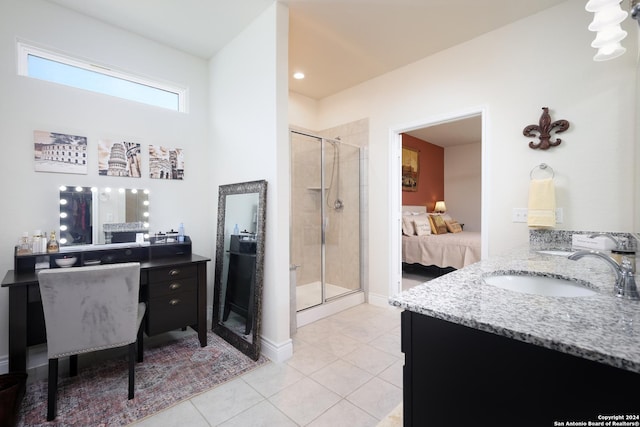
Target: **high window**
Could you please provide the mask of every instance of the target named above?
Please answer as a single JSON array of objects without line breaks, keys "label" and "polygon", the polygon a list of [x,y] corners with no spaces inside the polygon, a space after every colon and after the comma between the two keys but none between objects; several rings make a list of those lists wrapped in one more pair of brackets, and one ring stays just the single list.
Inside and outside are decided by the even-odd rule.
[{"label": "high window", "polygon": [[186,112],[186,89],[126,73],[102,66],[96,65],[82,59],[74,58],[27,44],[23,42],[18,42],[18,73],[22,75],[95,92],[118,97],[180,112]]}]

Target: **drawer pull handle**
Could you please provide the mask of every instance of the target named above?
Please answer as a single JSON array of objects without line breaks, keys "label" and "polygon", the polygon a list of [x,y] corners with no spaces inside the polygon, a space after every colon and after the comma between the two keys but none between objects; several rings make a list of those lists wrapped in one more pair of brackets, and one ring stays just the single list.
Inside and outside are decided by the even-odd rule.
[{"label": "drawer pull handle", "polygon": [[179,283],[171,283],[169,286],[170,290],[176,290],[180,288],[181,286],[181,284]]},{"label": "drawer pull handle", "polygon": [[171,276],[175,276],[180,274],[180,270],[178,269],[173,269],[169,271],[169,275]]},{"label": "drawer pull handle", "polygon": [[180,299],[172,299],[169,301],[169,305],[174,306],[178,305],[180,303]]}]

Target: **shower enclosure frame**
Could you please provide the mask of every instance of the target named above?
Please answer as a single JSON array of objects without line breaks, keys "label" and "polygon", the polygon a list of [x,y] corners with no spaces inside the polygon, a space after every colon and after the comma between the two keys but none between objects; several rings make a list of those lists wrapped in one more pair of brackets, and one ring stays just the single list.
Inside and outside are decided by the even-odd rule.
[{"label": "shower enclosure frame", "polygon": [[[312,138],[320,143],[320,224],[321,231],[320,242],[320,302],[300,309],[296,306],[295,312],[300,313],[316,308],[357,293],[364,293],[363,268],[363,196],[362,192],[363,172],[363,156],[362,147],[346,143],[337,138],[328,138],[318,135],[302,131],[290,129],[290,137],[294,134],[304,137]],[[331,189],[327,187],[326,144],[332,144],[336,150],[342,145],[356,148],[358,156],[358,287],[328,298],[326,289],[327,281],[327,227],[328,193]],[[336,188],[336,198],[333,209],[338,210],[343,209],[343,202],[339,199],[340,193],[338,187],[342,184],[337,177]],[[336,165],[334,157],[333,168],[338,167],[338,171],[333,170],[331,175],[340,177],[339,165]],[[290,232],[293,248],[294,231],[292,221]],[[291,203],[291,217],[294,218],[293,203]],[[291,262],[292,270],[300,267]],[[293,189],[294,180],[293,175],[290,182]],[[293,144],[293,138],[290,143]]]}]

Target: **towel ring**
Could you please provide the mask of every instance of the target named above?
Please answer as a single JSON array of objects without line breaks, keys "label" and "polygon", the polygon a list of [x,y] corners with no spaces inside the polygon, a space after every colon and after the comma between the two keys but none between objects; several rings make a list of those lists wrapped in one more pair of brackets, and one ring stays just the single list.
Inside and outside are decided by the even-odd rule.
[{"label": "towel ring", "polygon": [[530,179],[533,179],[533,174],[536,169],[540,169],[544,171],[548,170],[551,174],[551,179],[553,179],[555,175],[554,171],[551,167],[544,163],[541,163],[533,168],[530,172]]}]

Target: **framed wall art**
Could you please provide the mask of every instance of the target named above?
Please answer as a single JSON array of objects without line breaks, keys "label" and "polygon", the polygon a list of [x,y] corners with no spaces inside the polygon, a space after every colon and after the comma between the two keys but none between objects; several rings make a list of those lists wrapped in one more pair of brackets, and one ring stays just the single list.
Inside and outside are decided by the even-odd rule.
[{"label": "framed wall art", "polygon": [[132,177],[141,178],[141,147],[138,143],[122,141],[114,141],[106,139],[101,139],[98,144],[98,155],[99,159],[98,174],[104,176],[111,176]]},{"label": "framed wall art", "polygon": [[36,130],[34,133],[34,146],[35,172],[50,172],[76,174],[88,174],[87,145],[87,137],[53,132]]},{"label": "framed wall art", "polygon": [[179,180],[184,180],[184,153],[182,148],[170,148],[159,146],[149,145],[149,170],[150,178],[156,179]]},{"label": "framed wall art", "polygon": [[419,160],[419,151],[414,149],[402,147],[402,191],[418,191]]}]

